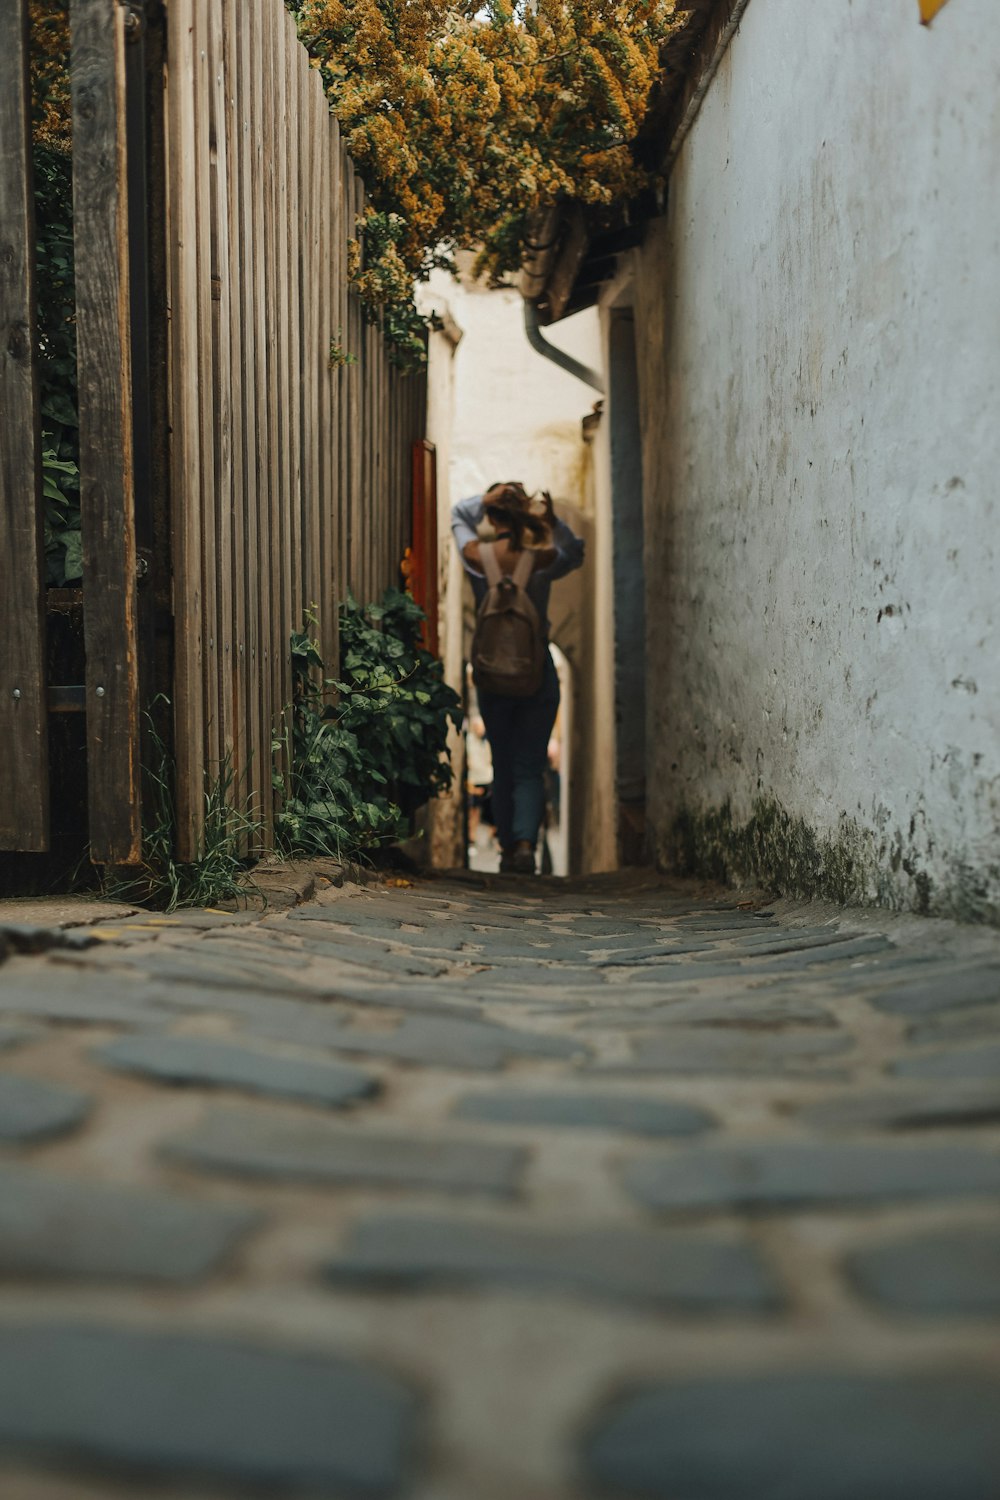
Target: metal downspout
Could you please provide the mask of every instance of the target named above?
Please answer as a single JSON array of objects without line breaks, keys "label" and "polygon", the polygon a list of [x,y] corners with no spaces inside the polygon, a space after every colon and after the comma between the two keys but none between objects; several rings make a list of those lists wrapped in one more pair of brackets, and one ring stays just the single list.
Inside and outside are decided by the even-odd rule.
[{"label": "metal downspout", "polygon": [[544,358],[548,359],[602,395],[605,393],[605,383],[600,374],[549,342],[542,334],[538,308],[532,301],[524,300],[524,322],[526,336],[531,347]]}]

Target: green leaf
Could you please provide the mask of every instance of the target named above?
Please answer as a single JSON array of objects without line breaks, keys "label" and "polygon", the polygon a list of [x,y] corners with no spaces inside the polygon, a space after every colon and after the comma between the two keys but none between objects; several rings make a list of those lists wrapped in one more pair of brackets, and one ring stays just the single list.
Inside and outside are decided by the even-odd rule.
[{"label": "green leaf", "polygon": [[74,581],[83,577],[83,564],[82,533],[78,530],[72,530],[64,533],[63,537],[64,555],[64,574],[67,582]]}]

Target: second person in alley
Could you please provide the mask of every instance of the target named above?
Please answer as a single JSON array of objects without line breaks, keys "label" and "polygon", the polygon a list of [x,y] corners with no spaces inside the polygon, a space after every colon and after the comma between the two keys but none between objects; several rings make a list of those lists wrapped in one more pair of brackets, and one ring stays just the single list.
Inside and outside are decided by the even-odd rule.
[{"label": "second person in alley", "polygon": [[[534,502],[519,481],[494,484],[484,494],[461,501],[452,510],[452,529],[464,567],[471,580],[479,613],[477,642],[490,636],[492,655],[488,662],[474,645],[473,664],[480,710],[493,753],[493,810],[501,851],[501,872],[535,874],[536,848],[545,810],[545,775],[548,744],[560,705],[559,678],[549,650],[548,600],[551,582],[583,565],[585,544],[555,514],[549,493]],[[497,660],[497,651],[508,653],[508,660]]]}]

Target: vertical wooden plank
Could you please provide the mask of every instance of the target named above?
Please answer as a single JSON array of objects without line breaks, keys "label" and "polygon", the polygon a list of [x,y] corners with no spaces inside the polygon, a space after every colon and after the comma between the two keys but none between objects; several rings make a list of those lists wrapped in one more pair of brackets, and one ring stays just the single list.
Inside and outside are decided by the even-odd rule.
[{"label": "vertical wooden plank", "polygon": [[36,357],[35,231],[31,163],[27,0],[6,0],[0,11],[0,415],[0,595],[5,609],[0,640],[0,848],[39,852],[48,849],[49,820],[45,651],[45,581],[42,520],[40,421]]},{"label": "vertical wooden plank", "polygon": [[390,366],[386,349],[385,365],[380,393],[384,439],[384,480],[392,544],[389,555],[391,560],[391,581],[394,586],[399,582],[399,566],[404,550],[398,521],[400,505],[398,466],[398,437],[396,417],[396,371]]},{"label": "vertical wooden plank", "polygon": [[330,439],[327,409],[331,376],[329,364],[331,290],[326,277],[326,194],[328,183],[328,125],[318,77],[312,69],[307,69],[304,88],[304,106],[313,147],[310,174],[309,196],[312,204],[310,274],[314,291],[310,311],[313,382],[308,415],[302,426],[312,425],[312,438],[308,454],[313,494],[307,496],[315,532],[315,552],[313,572],[316,605],[320,623],[318,637],[320,650],[324,657],[328,622],[324,619],[328,609],[326,574],[328,567],[330,528],[326,501],[327,449]]},{"label": "vertical wooden plank", "polygon": [[[304,582],[307,540],[303,513],[301,427],[302,377],[301,360],[301,281],[302,227],[299,186],[301,153],[307,148],[300,125],[297,61],[300,49],[292,17],[281,7],[282,30],[281,36],[285,89],[285,106],[281,125],[282,136],[276,144],[286,172],[285,225],[287,309],[286,316],[286,399],[287,403],[286,462],[289,579],[288,630],[303,628]],[[288,698],[292,686],[288,677]]]},{"label": "vertical wooden plank", "polygon": [[247,589],[247,575],[255,578],[256,552],[256,521],[253,476],[255,457],[253,426],[253,346],[255,339],[252,305],[253,214],[250,205],[250,124],[249,13],[246,6],[225,1],[225,59],[229,107],[229,286],[231,290],[231,320],[229,324],[229,359],[232,382],[232,596],[234,603],[234,635],[232,639],[235,708],[234,755],[244,795],[258,818],[261,814],[261,776],[256,707],[256,686],[250,665],[257,638],[252,626],[253,588]]},{"label": "vertical wooden plank", "polygon": [[204,624],[203,630],[202,691],[204,710],[204,742],[202,752],[202,788],[217,777],[221,755],[221,710],[218,625],[218,589],[216,464],[217,440],[213,394],[214,379],[213,208],[211,157],[211,122],[212,78],[209,50],[212,0],[194,0],[194,75],[196,230],[197,254],[198,341],[197,380],[201,429],[201,535]]},{"label": "vertical wooden plank", "polygon": [[[351,587],[350,566],[350,517],[349,504],[351,467],[349,417],[352,389],[356,383],[357,371],[355,367],[346,367],[340,371],[338,397],[338,435],[337,561],[338,575],[338,605],[345,601]],[[350,162],[342,142],[338,124],[335,128],[337,185],[337,219],[335,237],[337,261],[338,316],[337,324],[343,346],[347,352],[357,357],[357,347],[352,341],[349,280],[348,249],[352,233],[348,203]]]},{"label": "vertical wooden plank", "polygon": [[[356,384],[354,409],[352,494],[351,499],[353,573],[356,580],[355,590],[360,604],[368,603],[367,556],[365,518],[366,487],[370,457],[367,441],[368,427],[368,385],[370,366],[369,350],[370,346],[369,330],[359,296],[352,294],[353,315],[359,352],[359,378]],[[360,177],[355,173],[353,184],[352,220],[358,233],[357,224],[363,219],[364,191]]]},{"label": "vertical wooden plank", "polygon": [[436,656],[439,650],[438,629],[439,566],[436,453],[433,445],[422,438],[411,444],[412,464],[411,492],[412,496],[412,514],[410,522],[413,569],[411,577],[413,597],[427,617],[422,633],[424,646]]},{"label": "vertical wooden plank", "polygon": [[301,552],[299,568],[299,615],[316,605],[315,566],[318,538],[312,517],[311,449],[314,427],[309,418],[316,377],[312,343],[312,321],[315,310],[316,290],[310,282],[314,204],[310,197],[313,149],[311,119],[305,94],[303,73],[304,55],[295,38],[293,25],[292,33],[290,81],[297,124],[296,137],[291,153],[291,191],[296,209],[297,231],[297,254],[291,270],[296,310],[297,361],[293,361],[292,376],[298,387],[298,421],[296,438],[299,464],[299,509],[301,533]]},{"label": "vertical wooden plank", "polygon": [[[227,758],[236,777],[239,773],[238,706],[234,668],[235,603],[233,581],[234,529],[234,427],[232,405],[232,372],[231,335],[233,320],[230,255],[229,118],[221,0],[209,0],[208,30],[209,144],[208,170],[211,196],[211,334],[214,446],[214,557],[216,576],[216,666],[220,756]],[[237,778],[233,793],[238,800],[243,791]],[[230,17],[227,30],[235,23]]]},{"label": "vertical wooden plank", "polygon": [[284,42],[284,8],[281,0],[271,6],[274,36],[275,108],[271,145],[275,163],[274,246],[276,270],[278,446],[277,452],[278,508],[275,519],[277,543],[275,584],[280,602],[275,644],[278,668],[276,707],[279,712],[288,706],[291,697],[288,642],[289,635],[295,624],[292,613],[290,388],[289,353],[290,327],[290,267],[288,178],[287,95]]},{"label": "vertical wooden plank", "polygon": [[317,220],[317,249],[316,272],[319,295],[317,306],[317,335],[320,376],[317,409],[317,485],[320,525],[319,595],[320,649],[331,675],[336,675],[336,663],[332,654],[335,637],[335,487],[337,431],[334,420],[336,374],[330,364],[330,348],[336,333],[334,271],[332,252],[333,227],[331,132],[328,107],[317,77],[313,92],[319,180]]},{"label": "vertical wooden plank", "polygon": [[396,553],[397,529],[393,522],[399,499],[390,480],[389,428],[390,424],[389,393],[389,371],[386,345],[381,337],[378,342],[379,350],[379,368],[376,398],[378,414],[379,437],[378,442],[378,487],[382,505],[389,520],[390,544],[386,561],[388,565],[379,581],[379,590],[397,581],[399,559]]},{"label": "vertical wooden plank", "polygon": [[309,539],[305,562],[305,602],[322,615],[323,573],[326,530],[321,491],[321,397],[326,385],[328,359],[324,351],[321,321],[324,317],[328,291],[322,281],[320,264],[323,162],[326,135],[318,77],[310,70],[304,50],[299,48],[297,66],[301,122],[300,191],[304,244],[300,265],[302,361],[302,482],[304,530]]},{"label": "vertical wooden plank", "polygon": [[[349,475],[346,501],[349,589],[358,599],[364,593],[364,583],[360,569],[360,541],[358,528],[363,448],[362,402],[365,374],[365,350],[359,298],[352,288],[349,293],[348,314],[349,338],[358,358],[348,387],[347,428]],[[353,162],[348,159],[348,171],[346,180],[348,232],[351,238],[357,238],[358,198],[356,175]]]},{"label": "vertical wooden plank", "polygon": [[[369,538],[369,598],[379,599],[384,589],[385,569],[383,558],[388,549],[387,533],[389,529],[385,495],[382,483],[382,426],[380,404],[382,365],[384,356],[384,343],[378,328],[371,326],[370,331],[372,355],[369,384],[369,442],[371,470],[368,505],[369,511],[378,517],[378,525],[366,527]],[[380,557],[376,551],[380,531],[383,539],[384,552]]]},{"label": "vertical wooden plank", "polygon": [[[337,324],[343,346],[348,353],[356,355],[356,348],[350,343],[349,310],[349,246],[350,232],[347,202],[347,178],[350,163],[342,141],[339,124],[335,122],[336,155],[335,159],[337,192],[335,245],[338,298]],[[338,426],[339,438],[338,471],[338,598],[343,601],[349,589],[349,556],[347,499],[349,484],[349,444],[347,432],[349,389],[354,374],[348,367],[340,372],[338,399]]]},{"label": "vertical wooden plank", "polygon": [[[389,532],[388,545],[385,550],[386,557],[392,547],[391,501],[385,481],[385,412],[383,401],[386,349],[380,330],[373,328],[373,342],[374,362],[372,388],[373,463],[374,469],[372,488],[373,503],[384,518],[383,529]],[[372,598],[381,597],[387,582],[387,569],[383,559],[373,559]]]},{"label": "vertical wooden plank", "polygon": [[[349,370],[339,368],[331,372],[331,434],[336,447],[332,455],[329,484],[331,532],[331,636],[327,645],[330,660],[336,665],[339,658],[339,610],[345,593],[342,546],[344,477],[346,462],[343,429],[343,411],[344,393]],[[331,114],[329,120],[329,159],[330,171],[329,204],[330,283],[332,296],[331,329],[342,344],[346,334],[346,238],[343,215],[343,152],[338,121]]]},{"label": "vertical wooden plank", "polygon": [[74,0],[71,6],[74,160],[74,222],[76,270],[81,499],[84,563],[88,770],[91,858],[98,863],[131,864],[141,856],[141,825],[134,492],[133,476],[126,168],[124,10],[100,0]]},{"label": "vertical wooden plank", "polygon": [[[389,367],[384,396],[387,415],[389,464],[389,482],[393,517],[397,518],[402,514],[404,477],[401,468],[403,437],[399,416],[398,390],[399,386],[398,372]],[[401,534],[397,520],[394,551],[397,569],[405,551],[407,540],[405,533]]]},{"label": "vertical wooden plank", "polygon": [[[359,433],[361,444],[360,486],[356,501],[356,531],[361,582],[361,603],[367,603],[372,599],[371,552],[373,539],[379,520],[372,498],[372,476],[374,451],[371,412],[371,388],[373,363],[372,330],[362,307],[363,378],[360,396],[361,406]],[[363,219],[365,201],[363,183],[359,177],[356,211]]]},{"label": "vertical wooden plank", "polygon": [[[346,302],[346,323],[349,346],[355,354],[355,365],[351,368],[347,388],[344,418],[345,438],[347,446],[346,482],[344,502],[345,532],[345,577],[348,591],[357,598],[362,591],[362,581],[358,575],[356,552],[356,497],[359,486],[357,475],[360,459],[361,437],[359,430],[360,401],[364,372],[364,356],[357,294],[349,281]],[[355,176],[353,161],[348,154],[344,179],[345,199],[345,221],[349,240],[357,239]]]},{"label": "vertical wooden plank", "polygon": [[275,559],[280,613],[275,649],[278,659],[276,706],[279,711],[290,702],[290,674],[287,670],[289,633],[298,622],[293,622],[291,592],[292,557],[291,553],[290,400],[288,355],[290,331],[288,175],[286,70],[285,63],[285,12],[280,0],[273,0],[270,8],[274,53],[275,110],[272,127],[271,144],[275,166],[275,188],[273,242],[276,264],[276,395],[278,424],[277,451],[277,555]]},{"label": "vertical wooden plank", "polygon": [[174,701],[176,853],[181,860],[194,860],[200,846],[203,823],[203,766],[204,704],[202,688],[203,620],[201,533],[201,432],[197,375],[198,350],[197,200],[195,187],[194,42],[194,0],[171,0],[167,45],[166,157],[168,214],[170,453],[172,511],[175,632]]},{"label": "vertical wooden plank", "polygon": [[407,546],[412,546],[415,558],[417,550],[416,538],[406,532],[412,528],[401,527],[402,495],[402,477],[400,471],[400,459],[404,441],[404,425],[402,421],[401,389],[402,385],[398,372],[390,369],[386,392],[386,402],[389,414],[390,441],[392,456],[392,467],[390,511],[393,531],[394,547],[398,562],[406,551]]},{"label": "vertical wooden plank", "polygon": [[251,28],[247,77],[251,86],[250,155],[251,177],[248,185],[252,218],[252,276],[248,284],[250,317],[255,328],[254,499],[257,573],[248,573],[248,591],[254,605],[257,646],[251,660],[256,692],[256,736],[260,746],[265,846],[270,846],[273,827],[273,799],[271,789],[271,745],[275,711],[271,605],[272,585],[271,506],[272,468],[271,424],[274,416],[271,392],[271,277],[268,270],[270,165],[265,153],[271,110],[268,69],[270,64],[269,32],[264,21],[266,0],[248,0]]},{"label": "vertical wooden plank", "polygon": [[366,445],[369,455],[370,472],[367,507],[371,523],[366,528],[368,547],[369,599],[379,599],[383,590],[385,537],[388,519],[385,508],[385,498],[381,483],[381,416],[380,405],[383,341],[377,328],[370,327],[370,348],[368,438]]},{"label": "vertical wooden plank", "polygon": [[390,581],[395,585],[398,581],[399,566],[402,556],[400,531],[398,522],[399,506],[398,463],[398,452],[395,395],[396,391],[396,373],[389,363],[387,350],[384,350],[385,362],[380,388],[380,400],[384,441],[383,459],[386,502],[392,543],[389,554],[392,572]]},{"label": "vertical wooden plank", "polygon": [[405,548],[400,525],[399,448],[401,435],[399,430],[397,394],[397,372],[389,366],[386,371],[382,394],[386,440],[386,486],[388,511],[392,536],[391,556],[394,583]]},{"label": "vertical wooden plank", "polygon": [[277,168],[275,238],[277,270],[279,345],[279,479],[280,507],[278,516],[279,536],[279,583],[281,602],[281,620],[277,648],[280,653],[279,668],[278,706],[283,709],[291,700],[289,634],[298,625],[293,616],[292,580],[295,562],[292,547],[292,431],[290,350],[291,336],[291,271],[292,255],[289,204],[289,159],[287,67],[285,22],[286,14],[282,0],[272,6],[275,31],[276,113],[272,143]]},{"label": "vertical wooden plank", "polygon": [[270,633],[269,650],[272,716],[277,717],[284,707],[283,684],[284,637],[286,633],[287,594],[282,587],[284,572],[282,530],[283,495],[281,442],[284,415],[280,374],[284,332],[280,308],[279,253],[282,224],[278,183],[279,169],[274,144],[282,117],[278,89],[278,10],[273,0],[262,0],[261,15],[264,44],[262,63],[264,83],[263,118],[264,155],[260,166],[265,179],[263,258],[265,272],[266,346],[267,358],[268,534],[269,543],[267,585],[270,598]]},{"label": "vertical wooden plank", "polygon": [[[363,582],[362,604],[374,600],[376,590],[372,564],[374,544],[380,521],[374,489],[376,439],[372,400],[376,353],[373,327],[365,316],[363,326],[363,338],[365,351],[362,399],[362,416],[360,424],[363,464],[356,525],[360,544],[360,563]],[[358,178],[358,215],[363,221],[367,200],[363,181]]]},{"label": "vertical wooden plank", "polygon": [[[401,490],[397,512],[403,533],[400,544],[404,549],[408,545],[415,546],[417,538],[417,519],[414,502],[412,454],[426,447],[417,438],[413,419],[415,410],[419,376],[411,376],[400,382],[399,405],[399,445],[411,454],[411,466],[405,487]],[[421,516],[420,544],[425,556],[425,592],[424,607],[431,622],[425,627],[424,638],[429,646],[432,639],[436,640],[436,621],[437,546],[436,488],[433,483],[433,454],[431,450],[429,467],[420,477],[426,501]]]},{"label": "vertical wooden plank", "polygon": [[393,462],[391,408],[391,380],[393,373],[389,363],[388,352],[384,339],[380,339],[380,370],[378,396],[380,435],[380,450],[379,454],[380,476],[379,483],[384,505],[390,518],[391,542],[388,561],[388,573],[383,586],[396,586],[399,581],[399,566],[401,559],[398,527],[392,524],[392,519],[399,511],[399,491],[394,481]]}]

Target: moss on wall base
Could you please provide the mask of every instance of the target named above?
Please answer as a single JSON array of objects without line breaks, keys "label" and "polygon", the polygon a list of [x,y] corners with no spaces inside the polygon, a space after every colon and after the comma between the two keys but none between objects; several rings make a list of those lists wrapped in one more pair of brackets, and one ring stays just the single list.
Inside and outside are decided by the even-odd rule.
[{"label": "moss on wall base", "polygon": [[769,797],[755,800],[749,818],[741,823],[734,815],[729,801],[714,809],[683,809],[674,819],[669,835],[658,843],[658,864],[673,872],[717,880],[727,884],[752,881],[787,896],[830,900],[846,905],[871,905],[1000,926],[1000,866],[989,871],[986,880],[959,859],[951,863],[947,880],[934,882],[922,865],[911,834],[879,835],[843,814],[835,833],[820,833]]}]

